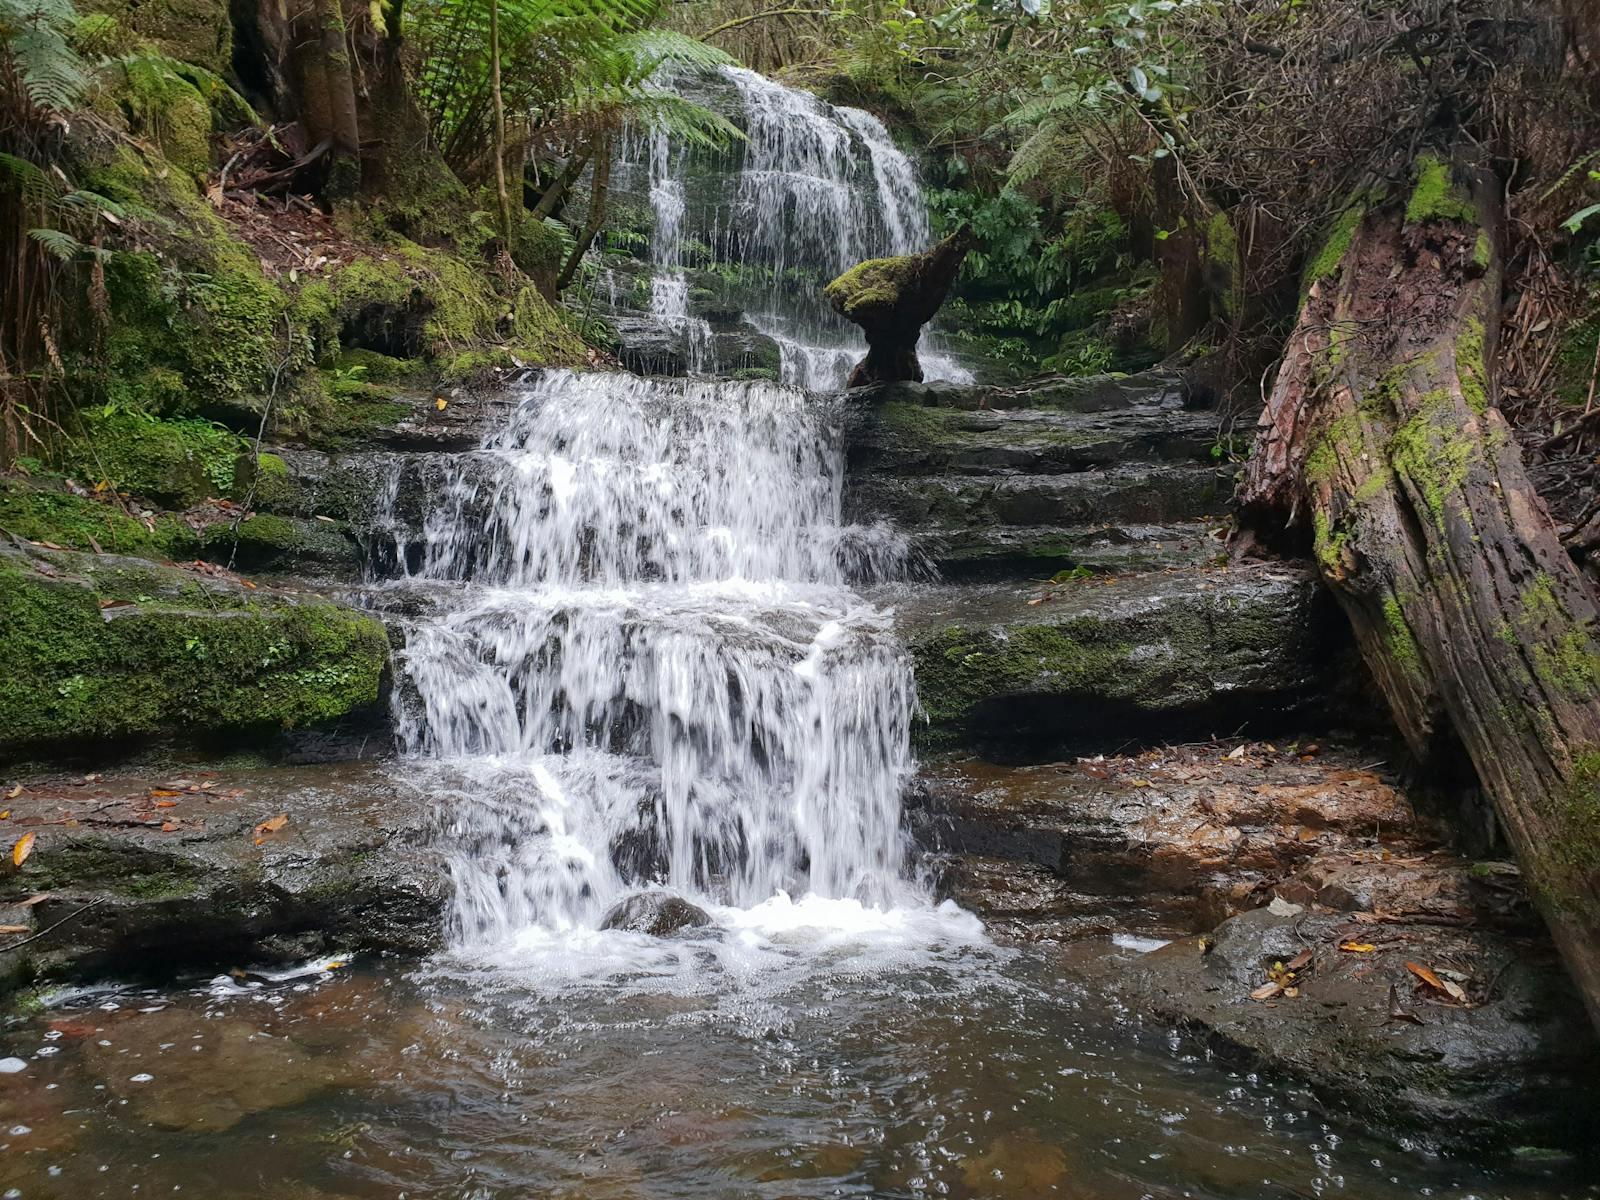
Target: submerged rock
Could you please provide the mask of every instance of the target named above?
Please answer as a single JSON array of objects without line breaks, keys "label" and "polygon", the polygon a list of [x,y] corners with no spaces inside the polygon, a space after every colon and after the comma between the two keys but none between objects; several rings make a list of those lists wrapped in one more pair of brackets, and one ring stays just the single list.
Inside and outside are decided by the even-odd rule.
[{"label": "submerged rock", "polygon": [[638,932],[658,937],[668,937],[688,929],[705,927],[711,924],[711,918],[703,909],[672,893],[650,891],[631,895],[614,906],[601,921],[601,928]]},{"label": "submerged rock", "polygon": [[[1592,1115],[1600,1104],[1600,1047],[1547,939],[1513,939],[1491,931],[1405,920],[1361,922],[1346,914],[1309,913],[1281,903],[1224,921],[1207,943],[1188,937],[1142,958],[1125,982],[1130,994],[1156,1014],[1202,1035],[1213,1046],[1304,1081],[1326,1105],[1360,1111],[1393,1135],[1412,1131],[1448,1146],[1484,1150],[1577,1145],[1592,1137]],[[1292,982],[1297,992],[1256,999],[1276,965],[1302,961]],[[1459,1001],[1423,981],[1413,965],[1461,990]]]}]

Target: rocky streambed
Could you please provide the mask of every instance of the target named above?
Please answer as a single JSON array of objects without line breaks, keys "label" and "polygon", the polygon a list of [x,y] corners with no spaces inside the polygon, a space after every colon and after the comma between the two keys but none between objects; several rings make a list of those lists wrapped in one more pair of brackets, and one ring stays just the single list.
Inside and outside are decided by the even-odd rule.
[{"label": "rocky streambed", "polygon": [[[1595,1080],[1595,1043],[1511,865],[1489,853],[1466,857],[1453,815],[1433,796],[1409,797],[1372,726],[1339,624],[1308,572],[1292,564],[1228,565],[1222,556],[1230,464],[1215,452],[1220,419],[1176,377],[1159,375],[1006,386],[901,385],[847,399],[845,505],[856,522],[891,521],[940,580],[874,585],[910,655],[926,721],[916,727],[924,765],[905,796],[905,821],[940,892],[983,918],[992,937],[1066,973],[1060,978],[1182,1045],[1303,1085],[1312,1108],[1374,1122],[1386,1136],[1483,1154],[1581,1150]],[[363,583],[371,569],[398,570],[427,543],[429,513],[391,498],[397,480],[427,474],[436,450],[468,447],[501,407],[460,393],[444,410],[418,399],[394,425],[335,451],[277,447],[240,514],[237,565],[259,567],[258,580],[23,537],[2,553],[10,629],[29,620],[28,656],[9,678],[7,831],[36,837],[8,882],[1,957],[14,1002],[58,983],[256,970],[350,954],[414,961],[439,946],[449,905],[448,830],[433,794],[379,761],[389,755],[390,648],[429,600],[378,596]],[[40,760],[78,755],[69,772]]]}]

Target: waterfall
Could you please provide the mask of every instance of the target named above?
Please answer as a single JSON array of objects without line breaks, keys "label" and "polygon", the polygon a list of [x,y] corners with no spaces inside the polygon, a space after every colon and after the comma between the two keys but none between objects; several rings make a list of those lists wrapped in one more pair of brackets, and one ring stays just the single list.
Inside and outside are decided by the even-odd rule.
[{"label": "waterfall", "polygon": [[837,403],[779,385],[552,372],[523,390],[517,410],[473,452],[398,460],[377,531],[392,543],[378,558],[406,574],[390,587],[424,590],[434,611],[413,623],[400,661],[399,726],[404,753],[447,799],[457,942],[493,945],[526,929],[593,930],[608,907],[630,890],[656,883],[707,904],[748,908],[785,891],[886,906],[907,894],[899,813],[915,700],[908,666],[887,616],[851,592],[850,580],[896,572],[905,544],[888,529],[840,526],[842,463]]},{"label": "waterfall", "polygon": [[[650,239],[651,315],[682,345],[690,374],[702,372],[712,360],[710,326],[689,314],[689,284],[681,249],[688,239],[712,249],[718,262],[736,276],[745,322],[779,347],[782,382],[818,391],[838,390],[866,348],[858,329],[831,310],[820,294],[821,284],[864,259],[918,252],[930,244],[929,220],[914,164],[893,142],[882,122],[865,111],[834,105],[743,68],[723,67],[710,78],[673,74],[660,84],[703,102],[730,94],[746,139],[731,166],[696,157],[658,131],[637,131],[623,142],[616,174],[624,192],[628,178],[641,178],[636,192],[654,216]],[[964,382],[972,377],[927,334],[921,358],[927,377]],[[693,203],[685,196],[684,173],[698,169],[705,187]]]}]

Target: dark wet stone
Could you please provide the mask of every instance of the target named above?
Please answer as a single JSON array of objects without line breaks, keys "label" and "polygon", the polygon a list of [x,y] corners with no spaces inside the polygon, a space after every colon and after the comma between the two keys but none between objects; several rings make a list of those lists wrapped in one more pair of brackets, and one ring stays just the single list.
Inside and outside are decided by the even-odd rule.
[{"label": "dark wet stone", "polygon": [[1030,756],[1104,744],[1105,739],[1149,741],[1284,727],[1317,708],[1340,627],[1312,575],[1302,569],[1286,568],[1220,571],[1193,570],[1060,585],[946,587],[898,603],[896,620],[913,658],[919,697],[929,719],[927,743],[948,748],[1002,745]]},{"label": "dark wet stone", "polygon": [[[1327,1107],[1364,1113],[1378,1134],[1406,1134],[1471,1151],[1589,1144],[1594,1111],[1600,1111],[1600,1051],[1577,996],[1546,939],[1513,939],[1484,929],[1402,921],[1361,924],[1348,915],[1260,909],[1228,920],[1216,929],[1207,953],[1197,938],[1186,938],[1142,958],[1124,979],[1130,996],[1157,1016],[1203,1037],[1212,1048],[1303,1081]],[[1299,996],[1250,1000],[1274,963],[1290,963],[1305,949],[1314,957],[1297,978]],[[1453,1004],[1418,982],[1407,962],[1458,976],[1469,1003]],[[1377,947],[1371,952],[1340,951],[1346,940]]]},{"label": "dark wet stone", "polygon": [[621,901],[608,912],[601,922],[601,929],[616,929],[643,933],[659,937],[668,937],[687,929],[704,927],[711,924],[711,917],[702,909],[681,897],[666,892],[651,891],[633,894]]},{"label": "dark wet stone", "polygon": [[[36,848],[18,876],[17,887],[50,895],[30,911],[37,930],[62,923],[26,948],[32,970],[50,978],[89,978],[128,973],[149,977],[188,967],[224,969],[248,963],[289,963],[328,953],[389,952],[424,955],[441,945],[449,880],[432,842],[431,814],[415,791],[396,786],[386,768],[371,763],[319,767],[263,768],[240,776],[241,788],[224,775],[210,777],[204,790],[170,788],[168,779],[109,778],[86,786],[34,784],[13,805],[14,817],[37,830]],[[257,829],[280,814],[287,818],[276,830]]]}]

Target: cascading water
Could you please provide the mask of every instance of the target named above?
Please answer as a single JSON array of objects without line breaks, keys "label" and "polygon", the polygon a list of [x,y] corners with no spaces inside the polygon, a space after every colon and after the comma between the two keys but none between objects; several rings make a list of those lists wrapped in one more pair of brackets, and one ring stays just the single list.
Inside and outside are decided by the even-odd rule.
[{"label": "cascading water", "polygon": [[[411,577],[390,586],[420,588],[433,596],[439,613],[414,625],[402,658],[401,739],[412,760],[449,799],[458,940],[466,945],[501,944],[525,930],[592,930],[616,899],[645,884],[661,884],[709,906],[751,907],[782,893],[828,897],[884,909],[916,895],[905,879],[898,796],[908,770],[913,683],[888,618],[849,590],[850,579],[894,573],[904,556],[903,542],[887,529],[840,527],[842,464],[834,403],[777,384],[649,380],[618,374],[553,372],[526,390],[515,414],[474,453],[401,460],[392,481],[388,561],[406,565]],[[394,506],[420,494],[426,499],[410,522]]]},{"label": "cascading water", "polygon": [[[865,111],[835,106],[740,67],[723,67],[711,78],[675,75],[660,82],[704,101],[709,93],[731,93],[747,140],[737,152],[737,170],[717,172],[660,133],[646,131],[624,141],[617,172],[620,179],[644,176],[637,193],[652,209],[650,310],[657,322],[684,343],[689,373],[698,373],[709,362],[710,327],[690,315],[682,249],[687,239],[712,249],[718,261],[733,269],[748,325],[778,344],[783,382],[818,391],[837,390],[866,350],[858,329],[833,312],[820,295],[820,284],[866,258],[915,253],[930,244],[929,220],[913,162],[894,145],[882,122]],[[971,373],[932,344],[920,354],[927,377],[967,382]],[[704,184],[694,204],[685,197],[684,175],[698,166]]]}]

